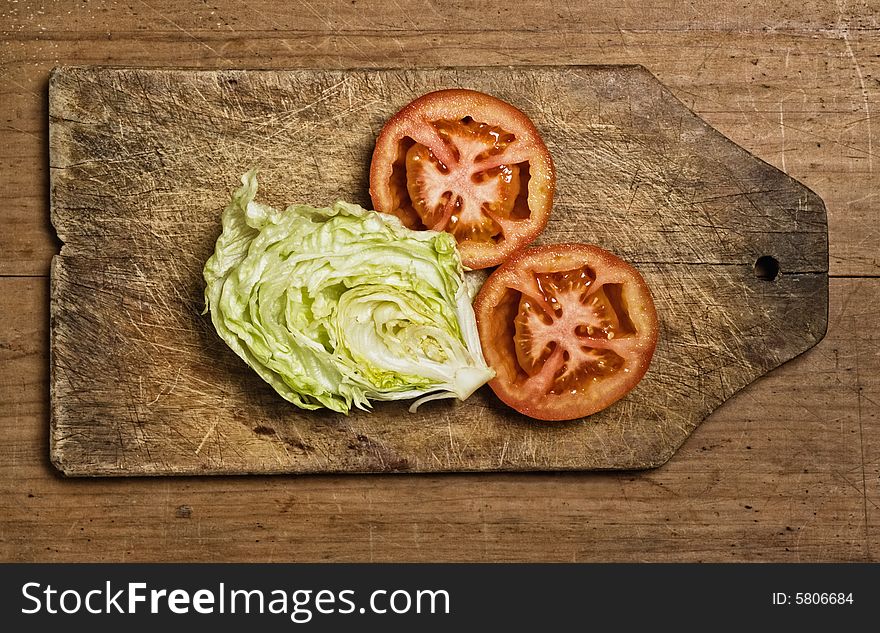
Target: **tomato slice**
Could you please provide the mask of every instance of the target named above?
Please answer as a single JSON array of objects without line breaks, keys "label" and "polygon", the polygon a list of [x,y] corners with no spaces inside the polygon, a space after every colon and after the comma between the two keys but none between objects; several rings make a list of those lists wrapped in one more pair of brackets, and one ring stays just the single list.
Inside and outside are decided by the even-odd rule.
[{"label": "tomato slice", "polygon": [[476,297],[474,305],[479,335],[486,360],[497,374],[489,384],[500,399],[521,413],[542,420],[567,420],[585,417],[606,408],[629,392],[641,379],[647,370],[657,342],[658,321],[650,291],[637,270],[605,250],[586,244],[556,244],[522,250],[491,274]]},{"label": "tomato slice", "polygon": [[548,151],[533,123],[517,108],[495,97],[471,90],[449,89],[426,94],[410,103],[388,120],[377,138],[370,169],[370,192],[375,210],[397,215],[409,229],[447,230],[456,237],[465,266],[476,269],[497,265],[536,237],[547,226],[555,184],[554,167]]}]

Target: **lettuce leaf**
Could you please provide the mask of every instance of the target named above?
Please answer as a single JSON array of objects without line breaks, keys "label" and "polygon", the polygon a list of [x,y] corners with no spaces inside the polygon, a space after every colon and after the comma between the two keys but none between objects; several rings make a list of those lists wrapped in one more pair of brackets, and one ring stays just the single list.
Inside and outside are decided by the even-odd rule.
[{"label": "lettuce leaf", "polygon": [[206,309],[220,338],[285,399],[304,409],[328,408],[346,414],[353,407],[369,409],[371,400],[418,399],[409,410],[430,399],[456,397],[463,400],[495,375],[483,358],[455,239],[448,233],[408,230],[395,218],[340,201],[328,209],[295,204],[281,211],[254,201],[258,188],[255,170],[242,176],[242,183],[222,215],[223,230],[204,269]]}]

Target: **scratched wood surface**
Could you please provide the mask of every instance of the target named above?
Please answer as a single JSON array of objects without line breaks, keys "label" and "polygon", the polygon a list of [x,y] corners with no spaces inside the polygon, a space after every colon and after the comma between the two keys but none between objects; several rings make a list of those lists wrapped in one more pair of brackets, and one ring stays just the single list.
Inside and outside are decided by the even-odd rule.
[{"label": "scratched wood surface", "polygon": [[[24,0],[0,6],[0,192],[5,229],[0,237],[0,559],[30,561],[115,560],[745,560],[809,561],[876,560],[880,545],[880,405],[880,315],[880,236],[872,129],[879,75],[877,1],[776,1],[739,6],[724,2],[647,2],[606,5],[511,1],[504,12],[463,1],[394,3],[329,0],[321,4],[226,0],[186,7],[168,0],[42,3]],[[828,335],[816,347],[750,385],[713,413],[661,469],[633,473],[205,478],[65,479],[48,463],[48,270],[59,245],[48,222],[47,77],[53,65],[75,64],[208,68],[370,67],[564,63],[643,63],[680,99],[728,137],[811,187],[828,207],[831,284]]]},{"label": "scratched wood surface", "polygon": [[[805,187],[731,143],[692,114],[642,67],[582,67],[448,69],[444,70],[207,72],[71,68],[54,71],[49,87],[51,219],[64,246],[52,269],[52,461],[67,475],[223,473],[636,469],[662,465],[693,429],[722,401],[763,373],[809,348],[824,335],[827,321],[827,227],[823,202]],[[638,266],[652,289],[661,322],[660,342],[649,373],[632,395],[588,419],[562,424],[537,424],[509,410],[485,388],[464,403],[437,403],[408,415],[406,403],[383,403],[349,416],[299,410],[275,395],[212,332],[209,318],[201,316],[204,284],[201,271],[219,232],[218,217],[239,174],[260,166],[264,199],[282,207],[286,201],[326,205],[339,198],[369,206],[366,171],[377,132],[393,113],[417,96],[444,87],[466,87],[490,93],[522,107],[539,129],[555,161],[558,185],[551,220],[538,243],[577,241],[599,244]],[[755,261],[771,255],[784,271],[777,280],[756,277]]]}]

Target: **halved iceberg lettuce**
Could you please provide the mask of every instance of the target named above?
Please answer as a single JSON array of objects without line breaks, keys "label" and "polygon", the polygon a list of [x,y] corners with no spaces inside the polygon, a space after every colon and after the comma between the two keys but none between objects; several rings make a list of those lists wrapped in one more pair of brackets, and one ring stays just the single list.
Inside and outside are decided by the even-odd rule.
[{"label": "halved iceberg lettuce", "polygon": [[339,201],[328,209],[295,204],[282,211],[254,202],[258,182],[254,170],[242,176],[242,187],[237,190],[222,216],[223,230],[204,268],[206,311],[210,311],[215,329],[231,348],[285,399],[305,409],[328,408],[345,414],[353,407],[368,408],[371,400],[417,399],[410,410],[430,399],[453,397],[464,399],[495,375],[483,358],[454,236],[447,233],[408,230],[396,218]]}]

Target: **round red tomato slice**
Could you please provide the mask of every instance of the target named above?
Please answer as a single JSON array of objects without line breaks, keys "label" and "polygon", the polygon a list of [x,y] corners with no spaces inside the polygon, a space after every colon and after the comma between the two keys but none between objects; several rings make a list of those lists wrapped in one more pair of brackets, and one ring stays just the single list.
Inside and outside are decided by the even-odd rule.
[{"label": "round red tomato slice", "polygon": [[370,192],[375,210],[397,215],[409,229],[447,230],[457,238],[464,266],[475,269],[497,265],[536,237],[546,225],[552,204],[555,179],[553,164],[548,151],[533,123],[517,108],[495,97],[471,90],[449,89],[426,94],[410,103],[388,120],[377,138],[370,169]]},{"label": "round red tomato slice", "polygon": [[586,244],[556,244],[527,249],[517,254],[491,274],[476,297],[474,305],[482,348],[487,362],[497,373],[489,385],[500,399],[521,413],[542,420],[566,420],[584,417],[606,408],[629,392],[641,379],[647,370],[655,348],[658,334],[658,319],[649,289],[636,269],[605,250]]}]

